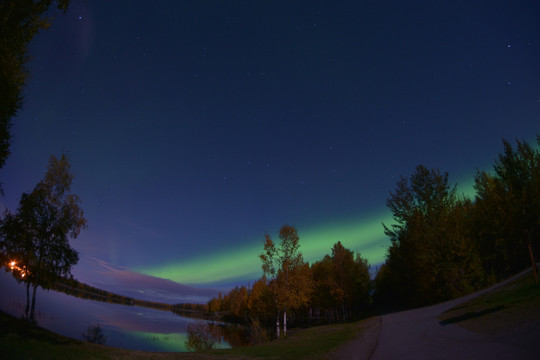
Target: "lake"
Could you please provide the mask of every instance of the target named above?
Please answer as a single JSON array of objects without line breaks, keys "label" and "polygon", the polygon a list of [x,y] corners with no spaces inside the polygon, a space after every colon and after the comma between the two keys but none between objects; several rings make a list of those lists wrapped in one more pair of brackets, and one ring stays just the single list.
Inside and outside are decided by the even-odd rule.
[{"label": "lake", "polygon": [[[81,340],[89,325],[99,323],[107,338],[105,344],[110,346],[131,349],[150,351],[181,352],[186,351],[185,343],[187,336],[187,326],[190,322],[201,321],[180,316],[168,311],[164,311],[136,306],[121,305],[82,299],[53,291],[44,291],[39,287],[36,297],[36,309],[35,314],[38,325],[59,334]],[[0,273],[0,309],[6,313],[22,318],[26,304],[26,290],[24,284],[18,284],[13,277],[2,269]],[[223,341],[216,347],[221,348],[231,348],[227,341]]]}]

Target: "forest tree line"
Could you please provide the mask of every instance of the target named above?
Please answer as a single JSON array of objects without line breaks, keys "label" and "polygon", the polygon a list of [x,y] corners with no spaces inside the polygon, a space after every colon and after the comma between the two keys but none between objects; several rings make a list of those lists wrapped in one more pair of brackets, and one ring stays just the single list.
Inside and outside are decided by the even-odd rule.
[{"label": "forest tree line", "polygon": [[[304,261],[298,249],[289,253],[283,252],[276,260],[279,265],[272,271],[267,270],[263,276],[249,287],[244,286],[236,287],[224,295],[220,294],[208,302],[207,308],[209,312],[227,315],[228,320],[250,324],[254,323],[269,328],[276,326],[276,331],[283,323],[283,333],[287,331],[287,319],[294,323],[343,321],[356,317],[370,305],[371,282],[369,272],[369,265],[366,259],[346,248],[339,241],[332,247],[332,253],[311,265]],[[290,242],[298,242],[297,230],[293,227],[285,224],[280,231],[281,242],[274,252],[290,250]]]},{"label": "forest tree line", "polygon": [[448,184],[448,174],[418,166],[409,179],[401,177],[394,192],[390,193],[387,204],[393,215],[394,224],[383,227],[391,242],[386,258],[375,279],[375,302],[396,308],[426,305],[461,296],[506,278],[534,264],[534,248],[538,247],[540,234],[540,134],[535,147],[523,141],[517,141],[514,148],[508,140],[503,140],[503,151],[494,162],[493,172],[477,171],[474,184],[475,196],[471,199],[457,193],[456,186]]},{"label": "forest tree line", "polygon": [[380,308],[405,308],[427,305],[461,296],[506,278],[530,266],[534,258],[534,248],[538,246],[540,233],[540,134],[536,147],[519,140],[514,148],[507,140],[503,140],[503,151],[494,162],[493,172],[477,171],[474,184],[475,198],[469,198],[457,192],[457,186],[449,183],[448,174],[419,165],[409,178],[401,176],[394,191],[389,194],[387,205],[393,216],[393,223],[381,225],[391,243],[387,250],[385,262],[380,266],[374,279],[370,278],[368,261],[360,255],[344,247],[338,239],[328,255],[313,264],[304,261],[299,246],[299,235],[294,227],[286,225],[280,229],[278,245],[267,234],[261,256],[263,276],[249,287],[241,286],[210,300],[207,305],[208,312],[226,315],[231,319],[267,329],[275,328],[274,336],[280,336],[280,328],[287,332],[287,323],[326,322],[342,321],[357,317],[376,306]]}]

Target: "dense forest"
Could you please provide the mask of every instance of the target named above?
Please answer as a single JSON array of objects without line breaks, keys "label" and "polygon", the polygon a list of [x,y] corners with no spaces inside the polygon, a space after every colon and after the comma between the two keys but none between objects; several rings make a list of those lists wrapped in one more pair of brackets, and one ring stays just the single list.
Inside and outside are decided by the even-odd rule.
[{"label": "dense forest", "polygon": [[418,166],[409,179],[401,177],[394,192],[390,193],[387,205],[392,212],[395,223],[389,227],[385,226],[385,232],[391,240],[386,259],[375,279],[375,302],[396,307],[408,307],[425,305],[460,296],[508,277],[531,265],[534,254],[534,248],[538,246],[540,233],[540,136],[537,136],[537,147],[518,140],[515,147],[503,139],[504,150],[494,163],[492,172],[477,171],[474,188],[476,192],[474,199],[469,199],[457,193],[456,186],[448,185],[448,174]]},{"label": "dense forest", "polygon": [[457,192],[457,185],[449,185],[448,174],[419,165],[409,178],[401,176],[394,191],[389,194],[387,205],[393,216],[393,224],[381,226],[391,242],[387,250],[386,261],[379,267],[374,280],[370,276],[367,259],[342,246],[338,238],[329,255],[312,264],[304,262],[299,245],[299,235],[294,227],[286,225],[281,228],[277,245],[267,234],[261,256],[263,276],[249,287],[241,286],[210,300],[205,308],[209,313],[220,314],[230,320],[247,324],[260,338],[261,328],[268,337],[280,336],[280,328],[286,335],[287,323],[295,325],[313,323],[343,321],[356,318],[374,309],[397,309],[427,305],[457,297],[501,280],[534,264],[534,248],[538,246],[540,233],[540,134],[536,146],[517,140],[515,146],[503,139],[504,150],[495,161],[491,172],[477,171],[474,188],[477,194],[472,199]]}]

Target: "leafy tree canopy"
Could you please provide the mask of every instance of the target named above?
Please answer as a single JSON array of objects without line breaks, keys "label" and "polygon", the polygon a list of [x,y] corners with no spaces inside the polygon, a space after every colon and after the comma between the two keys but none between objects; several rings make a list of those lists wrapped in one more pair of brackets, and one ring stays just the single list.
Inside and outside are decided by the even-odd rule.
[{"label": "leafy tree canopy", "polygon": [[[28,50],[28,45],[36,34],[50,25],[51,18],[45,16],[53,0],[2,0],[0,4],[0,133],[0,168],[4,167],[6,159],[9,155],[11,119],[15,116],[22,105],[24,87],[28,77],[28,72],[26,65],[29,59]],[[56,0],[58,9],[66,11],[71,0]]]},{"label": "leafy tree canopy", "polygon": [[62,155],[61,159],[51,156],[44,178],[35,187],[30,193],[24,193],[21,197],[16,214],[6,213],[2,223],[0,248],[3,259],[9,259],[9,263],[2,264],[13,271],[11,263],[15,263],[18,269],[24,269],[24,271],[12,272],[19,280],[27,283],[27,287],[33,286],[32,316],[35,302],[35,292],[37,287],[50,288],[58,278],[70,276],[72,267],[78,262],[78,253],[69,245],[69,238],[75,239],[79,236],[80,230],[86,227],[86,220],[79,205],[81,199],[76,195],[69,192],[73,179],[73,175],[70,171],[70,165],[66,156]]}]

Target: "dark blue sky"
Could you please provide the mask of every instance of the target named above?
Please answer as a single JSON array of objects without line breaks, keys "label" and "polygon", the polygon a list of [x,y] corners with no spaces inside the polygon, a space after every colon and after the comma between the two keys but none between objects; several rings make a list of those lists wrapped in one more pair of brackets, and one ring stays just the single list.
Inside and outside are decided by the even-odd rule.
[{"label": "dark blue sky", "polygon": [[4,206],[14,210],[22,192],[29,191],[41,179],[49,156],[68,152],[76,178],[72,190],[80,195],[89,226],[72,245],[85,257],[94,257],[111,264],[187,283],[203,283],[229,279],[248,279],[259,269],[257,257],[265,233],[275,234],[284,223],[296,225],[311,261],[322,257],[338,239],[375,262],[381,262],[387,244],[380,223],[389,219],[384,203],[400,174],[408,176],[419,163],[449,172],[452,181],[469,186],[476,168],[488,170],[502,148],[501,138],[533,140],[540,129],[540,4],[536,1],[390,1],[191,1],[73,1],[67,15],[57,14],[52,26],[36,38],[31,46],[30,74],[23,109],[14,120],[12,154],[1,174],[5,189]]}]

